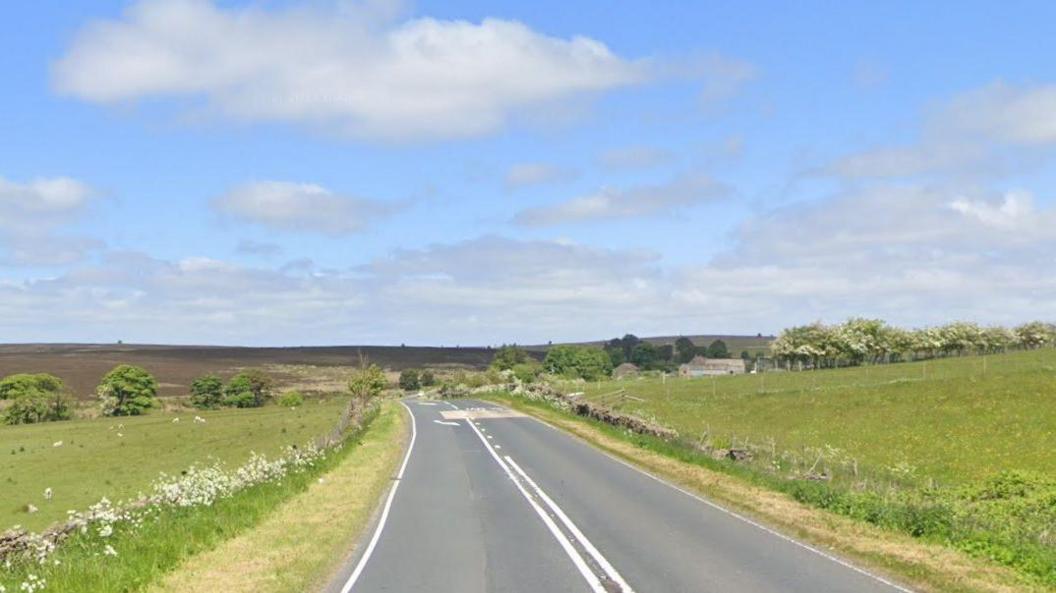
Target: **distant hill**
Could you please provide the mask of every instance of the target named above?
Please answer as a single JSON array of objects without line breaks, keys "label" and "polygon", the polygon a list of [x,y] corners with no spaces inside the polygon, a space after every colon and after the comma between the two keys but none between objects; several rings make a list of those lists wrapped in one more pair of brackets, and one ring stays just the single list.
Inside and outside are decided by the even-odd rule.
[{"label": "distant hill", "polygon": [[91,397],[101,377],[116,365],[124,363],[142,366],[154,374],[160,382],[160,395],[185,395],[192,380],[205,373],[219,373],[227,378],[242,368],[275,365],[355,366],[361,354],[371,362],[392,370],[429,365],[435,367],[485,368],[491,361],[492,351],[483,347],[351,346],[259,348],[243,347],[140,345],[26,344],[22,345],[0,345],[0,376],[22,372],[46,372],[62,377],[71,392],[81,398]]}]

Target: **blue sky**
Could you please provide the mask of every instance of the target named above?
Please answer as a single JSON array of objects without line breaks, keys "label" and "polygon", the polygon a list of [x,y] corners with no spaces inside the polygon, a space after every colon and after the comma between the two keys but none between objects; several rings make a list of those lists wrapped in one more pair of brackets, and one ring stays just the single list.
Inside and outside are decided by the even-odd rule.
[{"label": "blue sky", "polygon": [[5,341],[115,341],[244,344],[416,343],[471,344],[600,338],[625,333],[769,333],[799,322],[869,314],[916,326],[959,318],[994,324],[1056,318],[1054,168],[1056,120],[1051,4],[801,2],[781,8],[741,3],[632,2],[522,3],[369,0],[296,3],[149,0],[138,2],[51,2],[5,6],[0,27],[0,299],[0,327]]}]

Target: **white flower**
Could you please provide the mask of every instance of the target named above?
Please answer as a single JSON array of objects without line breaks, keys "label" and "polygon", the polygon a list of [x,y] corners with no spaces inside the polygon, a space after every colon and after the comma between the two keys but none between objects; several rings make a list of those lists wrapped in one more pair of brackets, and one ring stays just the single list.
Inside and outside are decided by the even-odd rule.
[{"label": "white flower", "polygon": [[30,514],[38,512],[38,508],[32,504],[27,504],[26,507],[26,512]]},{"label": "white flower", "polygon": [[[53,447],[60,447],[63,445],[63,441],[60,440],[53,443]],[[3,593],[3,591],[0,591],[0,593]]]},{"label": "white flower", "polygon": [[178,417],[172,419],[172,423],[178,423],[180,422],[180,418]]},{"label": "white flower", "polygon": [[111,545],[107,544],[104,549],[103,553],[107,556],[116,556],[118,555],[116,551]]},{"label": "white flower", "polygon": [[53,496],[53,492],[52,488],[48,487],[44,491],[43,495],[46,500],[51,500]]}]

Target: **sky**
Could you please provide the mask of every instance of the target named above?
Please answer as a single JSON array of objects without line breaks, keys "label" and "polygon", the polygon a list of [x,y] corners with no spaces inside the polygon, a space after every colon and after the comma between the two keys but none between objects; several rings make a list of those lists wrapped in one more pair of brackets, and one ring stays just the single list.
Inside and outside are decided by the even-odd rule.
[{"label": "sky", "polygon": [[397,344],[471,345],[600,339],[618,335],[769,334],[795,324],[868,316],[911,327],[961,320],[1008,324],[1056,316],[1056,40],[1051,34],[1056,8],[1051,2],[819,2],[762,3],[639,1],[522,2],[361,0],[269,1],[171,0],[104,1],[6,2],[0,18],[0,342],[114,342],[253,345]]}]

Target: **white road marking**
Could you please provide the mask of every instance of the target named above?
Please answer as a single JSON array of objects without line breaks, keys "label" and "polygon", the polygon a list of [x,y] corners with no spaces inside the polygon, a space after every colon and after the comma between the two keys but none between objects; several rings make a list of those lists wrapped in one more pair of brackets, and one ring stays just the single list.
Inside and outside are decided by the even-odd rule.
[{"label": "white road marking", "polygon": [[505,459],[510,465],[528,484],[561,521],[569,531],[580,543],[587,552],[604,571],[612,581],[616,582],[622,589],[623,593],[634,593],[633,589],[610,563],[579,529],[559,506],[537,485],[511,457],[506,455]]},{"label": "white road marking", "polygon": [[594,593],[606,593],[605,589],[597,575],[592,572],[582,556],[549,516],[528,493],[507,464],[498,455],[474,423],[470,420],[469,425],[477,435],[493,458],[501,467],[538,515],[575,565]]},{"label": "white road marking", "polygon": [[[861,568],[836,556],[825,552],[815,547],[797,540],[689,491],[586,442],[582,439],[572,436],[576,440],[582,442],[611,460],[646,476],[702,503],[712,508],[785,541],[815,554],[903,593],[917,593],[912,590],[902,586],[884,577]],[[564,434],[569,435],[567,431],[561,430],[538,418],[530,416],[544,426]]]},{"label": "white road marking", "polygon": [[401,402],[410,414],[412,421],[412,434],[408,448],[387,499],[377,526],[364,552],[352,573],[339,593],[349,593],[361,574],[370,558],[379,540],[385,525],[395,496],[402,479],[416,440],[416,419],[410,408],[405,403]]},{"label": "white road marking", "polygon": [[434,423],[447,426],[460,426],[460,424],[456,422],[451,422],[439,420],[433,420]]},{"label": "white road marking", "polygon": [[439,405],[435,402],[417,402],[418,405],[423,406],[434,406]]}]

